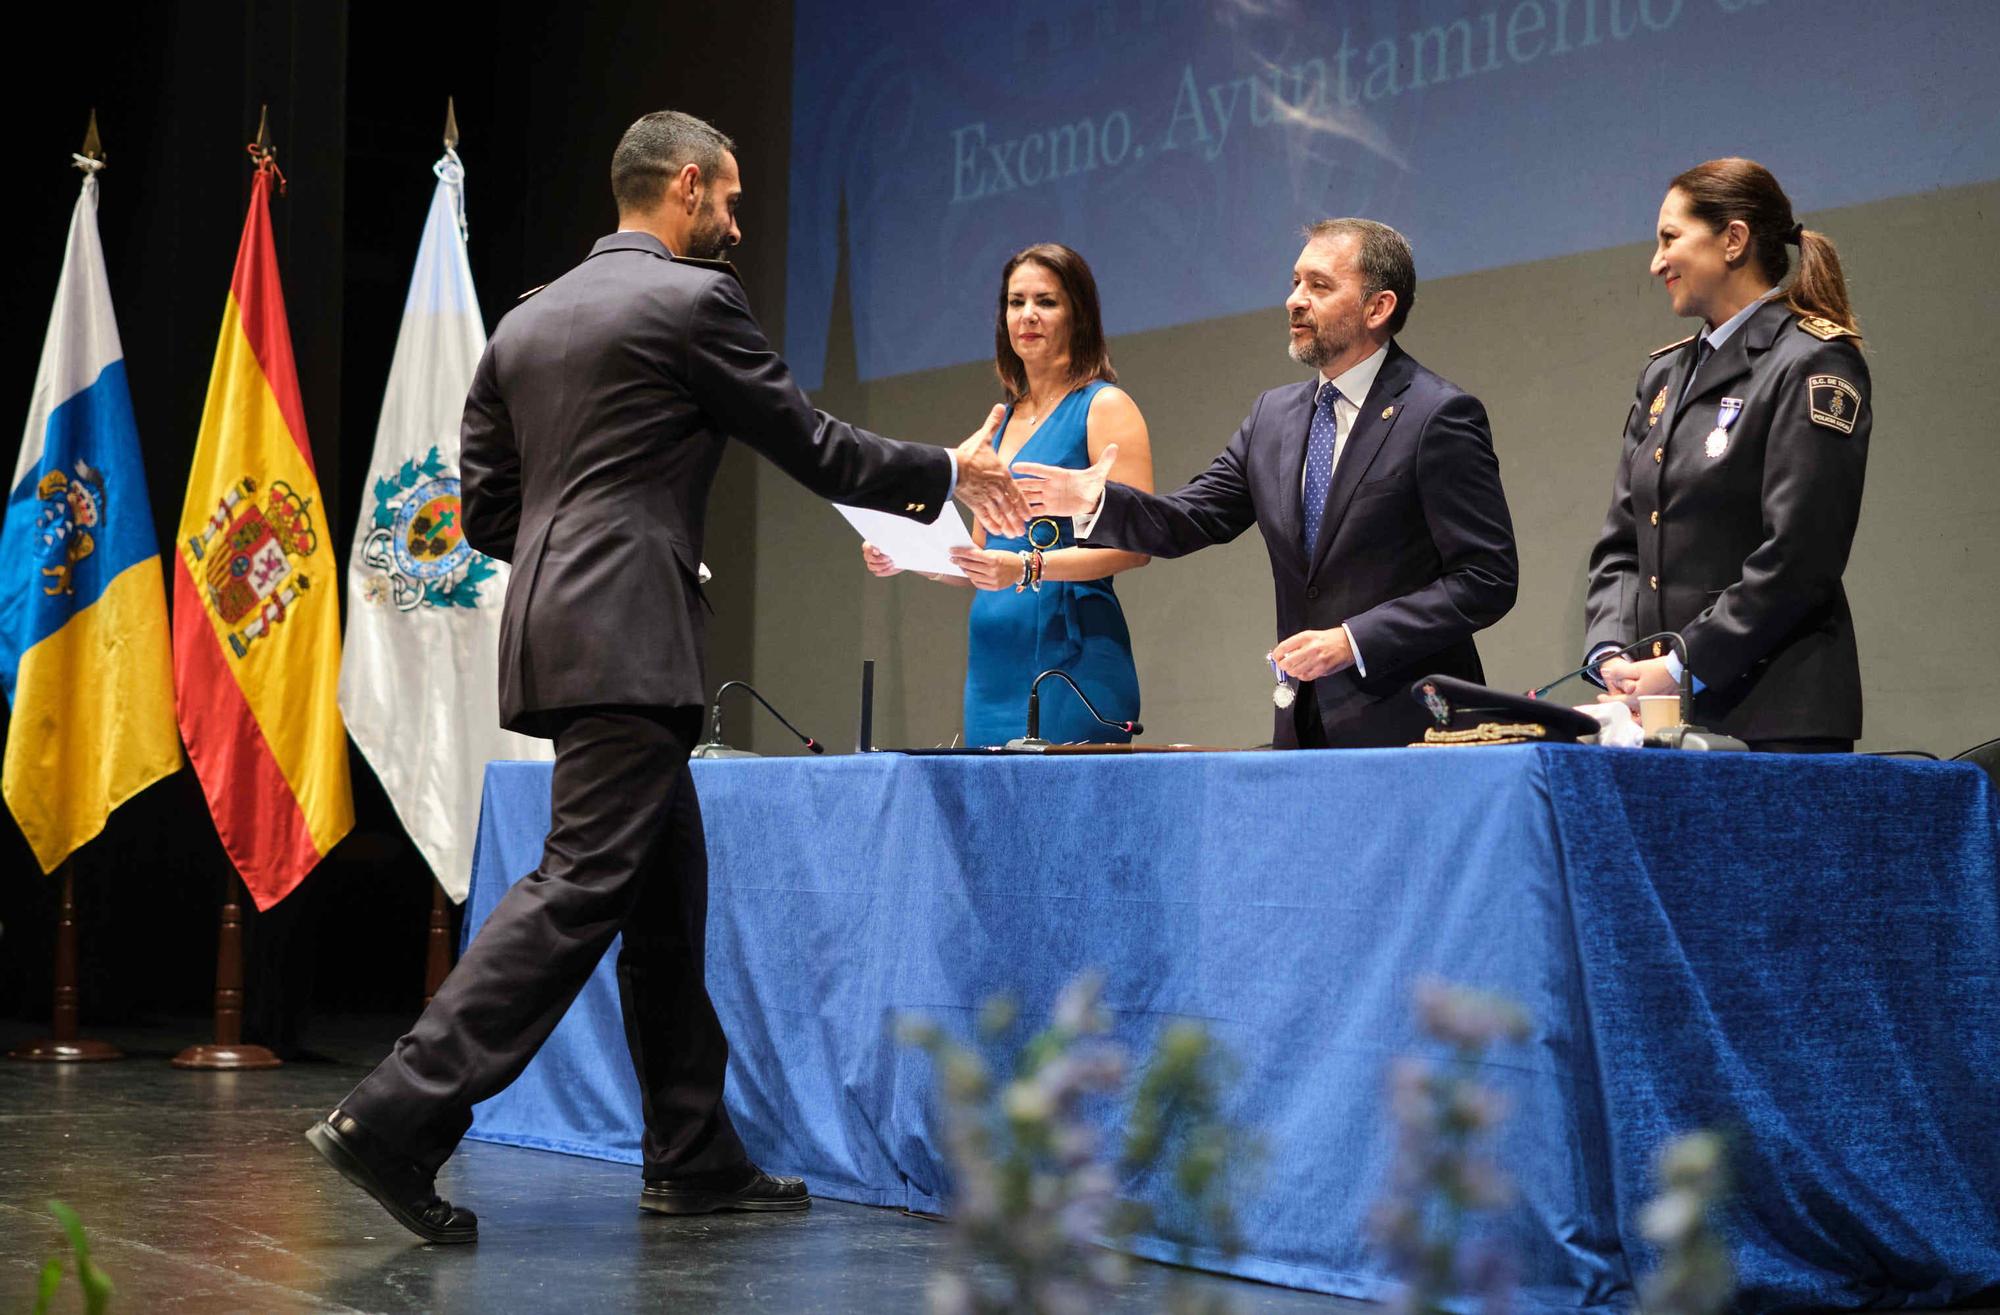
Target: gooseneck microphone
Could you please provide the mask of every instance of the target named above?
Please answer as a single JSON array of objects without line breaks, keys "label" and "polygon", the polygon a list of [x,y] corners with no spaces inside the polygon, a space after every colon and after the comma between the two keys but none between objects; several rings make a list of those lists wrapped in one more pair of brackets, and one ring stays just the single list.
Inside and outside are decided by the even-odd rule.
[{"label": "gooseneck microphone", "polygon": [[1143,725],[1137,721],[1112,721],[1101,715],[1072,677],[1065,670],[1052,668],[1039,673],[1031,684],[1028,700],[1026,736],[1021,739],[1009,741],[1006,747],[1010,749],[1042,750],[1051,747],[1049,742],[1040,738],[1039,730],[1040,710],[1039,688],[1042,681],[1052,676],[1060,678],[1076,695],[1093,718],[1107,728],[1122,731],[1135,736],[1143,733]]},{"label": "gooseneck microphone", "polygon": [[1675,655],[1680,659],[1681,669],[1678,685],[1679,704],[1678,721],[1683,726],[1692,726],[1693,706],[1692,675],[1688,663],[1685,641],[1680,632],[1656,632],[1625,646],[1602,655],[1528,693],[1529,698],[1542,698],[1558,684],[1575,676],[1595,673],[1603,663],[1617,657],[1623,657],[1654,644],[1671,642]]},{"label": "gooseneck microphone", "polygon": [[744,758],[761,756],[751,751],[733,748],[723,743],[721,735],[722,701],[724,694],[735,687],[746,691],[814,754],[824,753],[824,746],[802,732],[746,681],[732,680],[723,684],[717,691],[711,707],[709,739],[691,750],[690,758]]},{"label": "gooseneck microphone", "polygon": [[1659,732],[1655,742],[1672,749],[1714,751],[1743,751],[1748,747],[1741,739],[1697,726],[1693,721],[1693,676],[1689,666],[1685,641],[1681,633],[1668,631],[1655,633],[1604,655],[1528,693],[1530,698],[1541,698],[1556,685],[1574,676],[1594,672],[1603,662],[1653,645],[1670,643],[1681,664],[1678,686],[1677,725]]}]

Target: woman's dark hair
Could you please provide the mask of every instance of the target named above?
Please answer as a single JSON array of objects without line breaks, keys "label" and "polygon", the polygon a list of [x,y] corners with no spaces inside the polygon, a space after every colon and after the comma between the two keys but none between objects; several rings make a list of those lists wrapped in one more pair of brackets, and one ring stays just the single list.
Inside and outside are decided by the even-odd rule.
[{"label": "woman's dark hair", "polygon": [[1791,266],[1787,244],[1800,247],[1799,269],[1786,296],[1787,305],[1802,314],[1822,317],[1856,333],[1858,329],[1837,252],[1831,239],[1794,221],[1790,200],[1768,169],[1750,159],[1731,157],[1704,162],[1679,174],[1669,186],[1686,196],[1690,213],[1718,233],[1738,219],[1749,228],[1752,258],[1774,286],[1783,282]]},{"label": "woman's dark hair", "polygon": [[1006,262],[1001,273],[995,327],[995,368],[1008,403],[1020,402],[1027,393],[1025,365],[1013,349],[1007,327],[1008,289],[1012,274],[1023,264],[1034,263],[1048,270],[1055,278],[1068,301],[1070,312],[1070,387],[1097,380],[1115,384],[1117,378],[1104,337],[1097,286],[1087,262],[1073,249],[1058,243],[1039,243],[1021,250]]}]

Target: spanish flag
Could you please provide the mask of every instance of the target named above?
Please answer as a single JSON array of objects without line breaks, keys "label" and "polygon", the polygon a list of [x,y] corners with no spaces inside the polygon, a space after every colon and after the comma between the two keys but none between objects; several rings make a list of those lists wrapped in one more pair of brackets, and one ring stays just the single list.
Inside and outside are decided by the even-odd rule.
[{"label": "spanish flag", "polygon": [[336,588],[341,562],[332,546],[305,426],[268,211],[277,170],[268,152],[261,154],[233,274],[176,541],[173,624],[176,701],[180,730],[224,845],[260,910],[288,895],[353,824],[345,730],[336,700],[341,652]]},{"label": "spanish flag", "polygon": [[178,770],[182,755],[174,721],[165,588],[122,353],[96,220],[99,160],[79,154],[86,176],[72,216],[64,261],[0,536],[0,680],[12,705],[0,789],[45,872],[100,832],[114,809],[151,783]]}]

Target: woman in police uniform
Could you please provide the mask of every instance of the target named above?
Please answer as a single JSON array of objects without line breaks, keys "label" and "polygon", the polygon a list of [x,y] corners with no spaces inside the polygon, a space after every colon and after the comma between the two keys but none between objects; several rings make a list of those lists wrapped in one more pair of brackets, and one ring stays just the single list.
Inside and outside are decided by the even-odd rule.
[{"label": "woman in police uniform", "polygon": [[[1606,523],[1591,556],[1586,645],[1593,657],[1661,630],[1684,636],[1698,723],[1743,739],[1754,749],[1787,752],[1850,752],[1861,730],[1861,691],[1852,621],[1841,580],[1858,520],[1872,416],[1869,378],[1839,261],[1831,240],[1796,223],[1789,199],[1768,170],[1742,158],[1700,164],[1674,179],[1660,210],[1652,274],[1662,280],[1676,314],[1702,320],[1700,333],[1653,353],[1640,376]],[[1676,691],[1679,658],[1666,647],[1604,662],[1599,673],[1613,697]],[[1797,274],[1786,284],[1793,246],[1799,250]]]}]

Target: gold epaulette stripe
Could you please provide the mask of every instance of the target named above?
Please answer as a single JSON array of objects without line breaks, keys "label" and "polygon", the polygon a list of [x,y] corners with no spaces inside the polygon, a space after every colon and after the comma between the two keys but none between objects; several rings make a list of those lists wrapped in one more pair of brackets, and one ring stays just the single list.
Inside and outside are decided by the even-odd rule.
[{"label": "gold epaulette stripe", "polygon": [[1803,331],[1823,341],[1830,341],[1842,337],[1860,338],[1858,331],[1824,317],[1816,316],[1804,316],[1796,321],[1798,327]]}]

